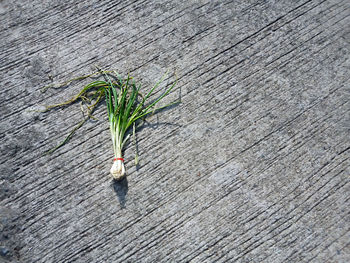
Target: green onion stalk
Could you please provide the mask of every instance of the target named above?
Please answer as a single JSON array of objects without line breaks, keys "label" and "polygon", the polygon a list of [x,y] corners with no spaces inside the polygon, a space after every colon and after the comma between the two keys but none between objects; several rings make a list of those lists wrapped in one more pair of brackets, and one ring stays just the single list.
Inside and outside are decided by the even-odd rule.
[{"label": "green onion stalk", "polygon": [[[85,86],[75,97],[63,103],[47,106],[44,112],[53,108],[66,106],[80,100],[84,102],[93,102],[88,107],[87,115],[70,133],[65,140],[46,153],[51,153],[66,144],[71,138],[77,129],[79,129],[89,118],[93,118],[92,113],[102,98],[105,97],[112,141],[114,153],[114,160],[110,172],[112,178],[119,180],[123,178],[126,174],[123,156],[123,151],[126,143],[130,137],[132,126],[134,137],[136,128],[137,121],[143,119],[149,114],[177,103],[178,101],[160,107],[156,107],[159,101],[163,99],[176,85],[176,81],[157,98],[150,102],[149,101],[152,94],[165,78],[167,74],[164,74],[161,78],[149,91],[144,97],[140,94],[141,85],[137,86],[132,77],[122,78],[114,71],[105,71],[99,68],[98,72],[83,76],[73,79],[58,85],[58,87],[65,86],[73,81],[80,80],[100,74],[103,74],[105,80],[94,81]],[[41,91],[45,92],[49,88],[55,86],[47,86]],[[134,161],[137,165],[137,153]],[[114,74],[112,78],[113,82],[110,77]]]},{"label": "green onion stalk", "polygon": [[[130,132],[132,125],[135,134],[135,126],[136,122],[151,113],[158,110],[172,105],[173,103],[160,107],[156,108],[157,103],[167,95],[172,90],[176,83],[175,81],[165,92],[152,102],[148,104],[148,100],[153,92],[160,84],[164,79],[166,75],[163,76],[150,90],[143,98],[140,94],[141,85],[137,86],[134,80],[129,76],[125,79],[120,78],[116,72],[118,80],[117,82],[112,82],[108,74],[104,74],[107,82],[107,86],[105,89],[105,95],[110,129],[114,153],[114,157],[113,164],[110,170],[111,177],[120,181],[126,174],[123,156],[123,150],[126,143],[130,137]],[[142,100],[138,100],[140,96]]]}]

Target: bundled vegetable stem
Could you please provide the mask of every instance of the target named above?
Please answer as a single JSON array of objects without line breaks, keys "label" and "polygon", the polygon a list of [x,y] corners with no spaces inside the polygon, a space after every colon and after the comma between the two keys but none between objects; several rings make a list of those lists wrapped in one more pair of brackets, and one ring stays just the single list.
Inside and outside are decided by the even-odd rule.
[{"label": "bundled vegetable stem", "polygon": [[126,135],[130,127],[136,123],[136,121],[149,114],[159,109],[170,106],[172,103],[159,108],[155,108],[158,102],[172,90],[176,83],[174,83],[160,96],[156,100],[149,104],[145,105],[150,96],[164,79],[165,75],[155,85],[142,99],[141,101],[138,101],[141,85],[137,87],[135,81],[129,76],[125,79],[120,78],[116,72],[115,73],[118,77],[118,83],[113,83],[107,74],[104,74],[108,84],[105,92],[107,108],[114,153],[114,161],[110,172],[113,178],[119,180],[125,176],[124,160],[122,155],[123,149],[131,134]]},{"label": "bundled vegetable stem", "polygon": [[[179,102],[177,101],[160,107],[156,107],[159,101],[169,94],[176,84],[176,81],[161,95],[151,102],[148,102],[152,94],[165,78],[167,74],[164,74],[161,78],[149,91],[144,97],[140,94],[141,85],[137,86],[133,78],[128,75],[127,78],[122,78],[114,71],[105,71],[99,68],[99,74],[103,74],[105,80],[94,81],[85,86],[75,97],[63,103],[45,107],[47,111],[56,107],[66,106],[80,99],[83,101],[90,101],[90,96],[96,102],[88,108],[88,118],[92,117],[91,114],[102,97],[105,96],[110,130],[114,154],[113,164],[110,173],[114,179],[119,180],[123,178],[126,174],[124,163],[123,154],[124,147],[130,136],[131,126],[132,128],[135,140],[135,128],[138,120],[145,118],[149,114]],[[86,120],[86,118],[78,124],[62,143],[48,152],[54,151],[68,142],[76,130],[81,127]],[[92,76],[97,75],[97,72],[89,75],[83,76],[63,83],[64,85],[72,81],[86,78]],[[116,74],[111,79],[112,73]],[[138,160],[136,155],[135,160]]]}]

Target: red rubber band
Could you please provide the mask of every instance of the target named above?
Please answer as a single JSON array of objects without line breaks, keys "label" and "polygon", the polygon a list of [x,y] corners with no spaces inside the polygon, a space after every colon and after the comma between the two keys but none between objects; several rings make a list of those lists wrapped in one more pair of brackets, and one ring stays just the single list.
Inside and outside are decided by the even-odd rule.
[{"label": "red rubber band", "polygon": [[124,161],[124,159],[122,158],[114,158],[114,161],[121,160],[123,163]]}]

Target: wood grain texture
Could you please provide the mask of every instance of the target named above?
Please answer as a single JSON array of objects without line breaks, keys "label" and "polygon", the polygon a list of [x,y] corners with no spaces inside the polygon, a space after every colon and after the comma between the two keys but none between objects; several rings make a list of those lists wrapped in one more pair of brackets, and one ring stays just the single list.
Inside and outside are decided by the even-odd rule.
[{"label": "wood grain texture", "polygon": [[[150,1],[146,0],[108,1],[13,1],[1,0],[0,5],[0,66],[2,89],[0,94],[1,144],[0,226],[1,230],[0,261],[11,262],[350,262],[350,183],[350,113],[350,2],[346,0],[255,1]],[[122,74],[130,73],[148,88],[168,69],[178,77],[177,89],[165,101],[171,101],[181,97],[181,104],[149,118],[138,132],[139,169],[133,166],[135,146],[129,145],[125,152],[128,179],[114,185],[108,176],[113,154],[104,104],[95,113],[98,121],[90,121],[79,130],[70,143],[49,156],[41,156],[43,152],[58,143],[82,117],[79,104],[46,113],[36,113],[32,109],[68,99],[81,88],[81,83],[40,93],[41,87],[92,71],[95,64],[108,68],[115,68]],[[167,81],[175,80],[173,74]]]}]

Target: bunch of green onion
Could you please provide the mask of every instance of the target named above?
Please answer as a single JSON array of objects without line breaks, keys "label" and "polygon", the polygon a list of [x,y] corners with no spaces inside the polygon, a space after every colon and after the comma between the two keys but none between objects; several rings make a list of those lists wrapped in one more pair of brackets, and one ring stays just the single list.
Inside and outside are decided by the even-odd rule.
[{"label": "bunch of green onion", "polygon": [[88,114],[86,118],[78,124],[62,143],[50,150],[49,153],[53,152],[68,142],[71,138],[76,130],[81,127],[86,120],[91,117],[92,112],[99,103],[103,95],[106,100],[107,111],[114,153],[114,159],[110,174],[114,179],[119,180],[123,178],[126,174],[124,163],[123,154],[124,147],[130,136],[132,127],[135,136],[135,128],[138,120],[145,118],[149,114],[174,104],[175,102],[160,107],[156,107],[159,101],[163,99],[175,86],[175,82],[162,94],[151,102],[149,102],[151,96],[155,90],[165,78],[166,74],[153,86],[145,96],[140,94],[141,85],[137,86],[132,77],[122,78],[114,71],[106,71],[99,69],[99,72],[77,78],[64,83],[58,86],[63,86],[68,84],[74,80],[79,80],[99,74],[103,74],[105,80],[100,80],[92,82],[87,85],[73,98],[63,103],[45,107],[46,110],[67,105],[80,100],[94,102],[88,106]]},{"label": "bunch of green onion", "polygon": [[125,79],[119,78],[118,84],[114,84],[107,75],[105,75],[108,82],[108,86],[105,90],[107,109],[113,145],[114,155],[114,161],[110,172],[113,178],[118,180],[124,177],[125,173],[124,160],[122,154],[124,146],[131,134],[126,135],[132,124],[135,132],[135,125],[136,121],[157,110],[172,105],[169,104],[159,108],[155,108],[156,104],[172,90],[175,85],[175,83],[170,86],[162,95],[152,102],[145,106],[145,104],[154,90],[159,86],[164,77],[139,101],[138,101],[141,85],[137,87],[134,81],[129,76]]}]

